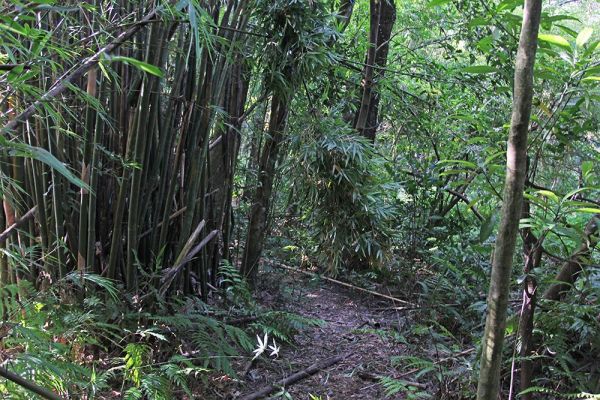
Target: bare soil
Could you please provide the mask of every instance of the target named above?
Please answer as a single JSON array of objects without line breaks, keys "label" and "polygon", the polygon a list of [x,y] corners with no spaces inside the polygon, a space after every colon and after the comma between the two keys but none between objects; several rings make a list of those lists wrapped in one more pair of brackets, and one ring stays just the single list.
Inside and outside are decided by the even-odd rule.
[{"label": "bare soil", "polygon": [[237,399],[278,381],[323,359],[342,354],[349,355],[344,360],[284,389],[294,400],[315,399],[403,399],[403,395],[386,396],[378,380],[379,376],[398,376],[399,372],[390,365],[390,357],[403,354],[406,346],[398,338],[405,320],[401,314],[391,309],[394,305],[387,301],[334,284],[313,279],[305,275],[277,269],[261,276],[258,299],[259,303],[268,309],[289,311],[306,317],[323,320],[326,325],[303,330],[296,336],[294,345],[282,344],[278,359],[262,356],[252,365],[245,377],[246,381],[222,385],[222,390],[213,390],[216,398]]}]

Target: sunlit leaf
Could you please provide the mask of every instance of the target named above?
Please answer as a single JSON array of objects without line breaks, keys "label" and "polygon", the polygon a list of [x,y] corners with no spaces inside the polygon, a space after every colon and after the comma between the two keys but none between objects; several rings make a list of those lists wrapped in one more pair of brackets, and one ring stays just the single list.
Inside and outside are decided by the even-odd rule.
[{"label": "sunlit leaf", "polygon": [[536,193],[547,198],[552,200],[557,203],[559,202],[559,199],[557,195],[553,192],[549,190],[537,190]]},{"label": "sunlit leaf", "polygon": [[591,81],[600,81],[600,76],[590,76],[582,79],[582,81],[586,82]]},{"label": "sunlit leaf", "polygon": [[562,47],[568,49],[570,49],[570,44],[566,39],[561,36],[552,34],[539,34],[538,36],[538,40],[544,42]]},{"label": "sunlit leaf", "polygon": [[576,43],[578,47],[582,47],[587,43],[591,36],[593,32],[592,28],[587,27],[583,29],[582,29],[578,35],[576,39]]},{"label": "sunlit leaf", "polygon": [[430,7],[441,6],[443,5],[451,2],[451,0],[431,0],[433,1],[429,2],[427,6]]},{"label": "sunlit leaf", "polygon": [[109,60],[123,62],[127,64],[130,64],[143,71],[155,76],[162,77],[163,73],[159,67],[150,64],[143,61],[128,57],[120,56],[112,56]]},{"label": "sunlit leaf", "polygon": [[586,207],[582,208],[580,208],[575,211],[579,212],[586,213],[600,214],[600,208]]},{"label": "sunlit leaf", "polygon": [[465,73],[478,74],[488,74],[498,72],[498,69],[490,66],[484,65],[476,65],[474,66],[469,66],[461,69],[460,71]]}]

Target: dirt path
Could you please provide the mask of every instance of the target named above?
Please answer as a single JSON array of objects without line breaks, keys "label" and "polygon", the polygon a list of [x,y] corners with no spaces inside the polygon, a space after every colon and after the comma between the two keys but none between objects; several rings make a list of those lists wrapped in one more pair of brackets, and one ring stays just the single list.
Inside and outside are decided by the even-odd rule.
[{"label": "dirt path", "polygon": [[[324,326],[303,330],[296,338],[296,346],[283,345],[278,359],[270,361],[261,359],[249,372],[254,381],[240,390],[244,395],[292,374],[320,360],[340,354],[351,354],[345,360],[295,384],[286,389],[293,399],[310,399],[311,394],[321,399],[386,399],[382,386],[376,381],[379,375],[398,375],[390,364],[390,357],[403,354],[404,348],[400,334],[404,321],[402,316],[393,311],[383,309],[391,306],[390,302],[384,301],[326,282],[316,282],[308,277],[288,272],[271,272],[268,280],[258,292],[263,294],[258,298],[261,304],[271,309],[289,311],[306,317],[320,319],[326,322]],[[404,396],[392,396],[388,399],[400,399]]]}]

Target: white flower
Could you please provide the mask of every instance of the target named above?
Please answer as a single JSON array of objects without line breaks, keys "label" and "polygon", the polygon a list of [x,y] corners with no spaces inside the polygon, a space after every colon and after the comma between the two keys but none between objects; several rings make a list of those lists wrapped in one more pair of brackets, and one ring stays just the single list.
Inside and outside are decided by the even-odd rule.
[{"label": "white flower", "polygon": [[257,335],[258,347],[252,352],[256,354],[255,355],[252,360],[256,359],[258,357],[267,349],[268,339],[267,333],[265,332],[263,340]]},{"label": "white flower", "polygon": [[270,354],[270,356],[273,356],[278,357],[278,352],[279,354],[280,347],[277,346],[275,341],[273,338],[273,345],[268,347],[273,351]]}]

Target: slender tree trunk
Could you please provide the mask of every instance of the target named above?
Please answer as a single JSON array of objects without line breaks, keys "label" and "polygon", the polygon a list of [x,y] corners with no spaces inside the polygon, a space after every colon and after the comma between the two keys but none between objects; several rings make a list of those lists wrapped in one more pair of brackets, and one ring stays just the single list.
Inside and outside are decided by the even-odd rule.
[{"label": "slender tree trunk", "polygon": [[339,7],[337,16],[340,24],[339,27],[339,32],[344,32],[350,23],[351,17],[353,13],[355,1],[353,0],[342,0]]},{"label": "slender tree trunk", "polygon": [[533,91],[533,74],[542,4],[540,0],[525,0],[523,20],[516,60],[514,80],[513,109],[507,149],[507,165],[500,226],[496,241],[488,300],[488,312],[482,346],[482,353],[477,395],[477,400],[497,400],[499,393],[502,352],[512,265],[523,198],[523,192],[526,175],[527,143]]},{"label": "slender tree trunk", "polygon": [[244,110],[249,84],[249,73],[240,56],[231,68],[230,81],[228,85],[224,108],[228,115],[228,124],[221,130],[214,148],[210,149],[210,158],[211,172],[209,176],[209,191],[211,195],[208,200],[210,205],[207,211],[211,213],[211,217],[208,221],[210,231],[217,229],[221,232],[221,249],[219,249],[219,241],[214,241],[207,246],[208,252],[212,256],[211,265],[211,278],[215,280],[218,264],[222,256],[226,259],[228,252],[230,233],[229,229],[234,175],[240,141],[241,117]]},{"label": "slender tree trunk", "polygon": [[266,232],[267,219],[276,168],[276,163],[285,127],[288,108],[288,103],[282,96],[274,95],[272,100],[268,133],[266,136],[260,160],[258,182],[251,208],[248,231],[244,252],[241,271],[252,287],[255,282],[258,269],[258,265]]},{"label": "slender tree trunk", "polygon": [[[530,228],[524,228],[522,231],[523,243],[524,268],[525,280],[523,284],[522,305],[519,324],[519,328],[521,343],[520,355],[521,359],[520,380],[520,391],[523,391],[531,386],[533,374],[533,363],[530,358],[533,353],[533,334],[534,318],[537,296],[537,282],[532,273],[540,265],[542,252],[542,246],[540,239],[536,238]],[[530,218],[530,204],[528,200],[524,200],[522,214],[522,218]],[[527,393],[521,396],[521,399],[526,400],[532,399],[532,393]]]}]

